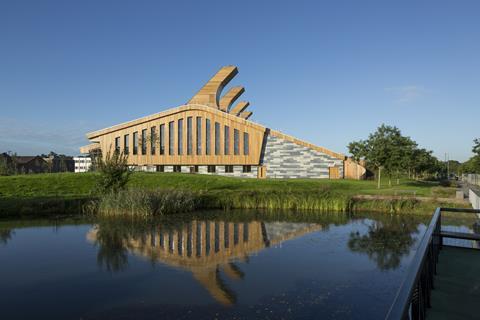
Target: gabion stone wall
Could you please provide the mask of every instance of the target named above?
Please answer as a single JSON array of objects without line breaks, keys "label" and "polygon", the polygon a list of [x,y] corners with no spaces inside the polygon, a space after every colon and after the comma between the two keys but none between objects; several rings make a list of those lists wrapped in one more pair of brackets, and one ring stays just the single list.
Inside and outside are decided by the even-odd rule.
[{"label": "gabion stone wall", "polygon": [[263,164],[267,167],[266,173],[268,178],[329,178],[329,167],[335,166],[339,167],[340,177],[343,177],[343,160],[333,157],[321,152],[312,149],[281,138],[268,135],[265,147],[265,151],[263,160]]},{"label": "gabion stone wall", "polygon": [[[216,172],[212,173],[208,172],[207,166],[198,166],[198,174],[218,175],[235,177],[248,178],[257,178],[258,166],[251,166],[251,172],[243,172],[243,165],[237,165],[233,166],[233,173],[225,173],[225,165],[216,165]],[[137,171],[156,172],[156,166],[138,166],[134,168]],[[190,173],[191,166],[181,166],[181,173]],[[164,165],[164,172],[173,172],[173,165]]]}]

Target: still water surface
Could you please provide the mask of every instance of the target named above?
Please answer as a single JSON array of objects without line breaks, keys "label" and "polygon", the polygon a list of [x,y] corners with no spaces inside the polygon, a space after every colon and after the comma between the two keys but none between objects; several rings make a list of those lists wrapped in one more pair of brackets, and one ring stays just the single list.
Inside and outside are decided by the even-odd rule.
[{"label": "still water surface", "polygon": [[208,212],[140,223],[129,221],[94,221],[72,220],[40,221],[0,221],[0,307],[3,319],[47,318],[52,319],[210,319],[214,318],[225,319],[306,319],[311,318],[334,319],[379,319],[385,316],[426,227],[429,217],[381,214],[321,214],[303,217],[290,214],[265,214],[250,212],[219,213]]}]

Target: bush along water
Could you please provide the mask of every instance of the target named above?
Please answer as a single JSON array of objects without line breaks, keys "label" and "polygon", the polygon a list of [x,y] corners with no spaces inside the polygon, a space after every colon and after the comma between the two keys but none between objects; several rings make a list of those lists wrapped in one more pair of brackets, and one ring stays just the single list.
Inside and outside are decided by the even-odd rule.
[{"label": "bush along water", "polygon": [[198,195],[188,191],[166,190],[127,189],[103,194],[95,203],[94,210],[100,215],[106,217],[122,216],[141,217],[149,217],[175,213],[188,212],[198,209]]}]

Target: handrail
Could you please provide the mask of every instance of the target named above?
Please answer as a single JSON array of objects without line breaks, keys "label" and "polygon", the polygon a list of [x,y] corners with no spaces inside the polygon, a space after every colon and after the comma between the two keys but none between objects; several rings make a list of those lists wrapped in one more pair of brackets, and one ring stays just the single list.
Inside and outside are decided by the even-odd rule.
[{"label": "handrail", "polygon": [[426,313],[426,308],[430,306],[430,292],[433,287],[433,276],[436,272],[436,267],[439,251],[443,244],[443,238],[449,237],[441,232],[441,212],[455,212],[474,213],[479,214],[480,210],[475,209],[453,208],[440,208],[439,206],[436,210],[413,258],[412,263],[408,269],[406,276],[400,287],[388,312],[386,318],[387,320],[410,319],[425,319]]},{"label": "handrail", "polygon": [[[437,208],[420,244],[413,258],[412,263],[409,268],[406,276],[398,292],[390,309],[387,314],[386,319],[390,320],[395,320],[409,318],[410,309],[413,296],[418,287],[417,283],[418,283],[424,266],[426,261],[427,251],[431,246],[433,239],[434,232],[439,232],[439,225],[441,214],[441,208]],[[438,251],[433,255],[438,254]]]}]

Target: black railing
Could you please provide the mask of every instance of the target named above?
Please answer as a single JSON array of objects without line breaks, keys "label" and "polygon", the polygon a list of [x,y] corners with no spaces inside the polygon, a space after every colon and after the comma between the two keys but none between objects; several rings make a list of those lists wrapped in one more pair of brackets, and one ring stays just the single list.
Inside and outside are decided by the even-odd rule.
[{"label": "black railing", "polygon": [[480,213],[480,210],[470,209],[444,208],[437,208],[427,229],[418,247],[402,284],[385,319],[392,320],[405,319],[420,320],[425,319],[427,308],[431,307],[431,291],[434,286],[434,277],[440,249],[443,245],[443,238],[452,238],[472,240],[480,240],[480,236],[464,233],[441,232],[441,212],[450,212]]}]

